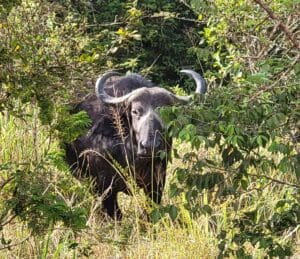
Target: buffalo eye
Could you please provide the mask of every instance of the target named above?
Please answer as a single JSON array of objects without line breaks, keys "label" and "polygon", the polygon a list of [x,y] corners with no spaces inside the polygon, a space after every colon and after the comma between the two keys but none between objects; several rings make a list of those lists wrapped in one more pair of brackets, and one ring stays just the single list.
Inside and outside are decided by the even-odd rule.
[{"label": "buffalo eye", "polygon": [[137,116],[138,117],[142,115],[143,111],[142,109],[133,109],[132,111],[131,109],[131,113],[133,116]]},{"label": "buffalo eye", "polygon": [[136,110],[132,110],[131,113],[132,115],[137,116],[138,115],[138,111]]}]

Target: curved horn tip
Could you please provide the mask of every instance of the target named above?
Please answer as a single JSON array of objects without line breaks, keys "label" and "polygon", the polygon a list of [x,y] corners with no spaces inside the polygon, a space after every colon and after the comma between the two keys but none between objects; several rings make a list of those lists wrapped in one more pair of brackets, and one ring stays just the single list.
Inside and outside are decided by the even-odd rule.
[{"label": "curved horn tip", "polygon": [[187,69],[183,69],[179,71],[182,73],[189,73],[194,70]]},{"label": "curved horn tip", "polygon": [[104,98],[102,97],[106,96],[105,92],[104,91],[104,87],[105,83],[110,77],[114,76],[118,76],[121,74],[115,71],[109,71],[103,74],[104,75],[99,76],[96,82],[95,87],[96,94],[99,99],[104,100]]},{"label": "curved horn tip", "polygon": [[193,74],[199,74],[197,72],[191,69],[183,69],[179,71],[182,73]]},{"label": "curved horn tip", "polygon": [[195,94],[205,94],[207,92],[207,88],[205,79],[198,73],[192,70],[188,69],[184,69],[179,71],[186,74],[193,76],[192,77],[195,81],[197,86]]},{"label": "curved horn tip", "polygon": [[184,73],[189,74],[193,76],[193,75],[196,76],[200,76],[201,78],[201,75],[195,71],[190,69],[183,69],[179,71],[182,73]]},{"label": "curved horn tip", "polygon": [[111,70],[113,71],[108,71],[103,74],[99,75],[96,81],[95,87],[97,88],[99,83],[100,83],[101,79],[102,80],[101,84],[104,80],[104,83],[109,77],[116,76],[120,76],[121,74],[121,73]]},{"label": "curved horn tip", "polygon": [[117,72],[111,71],[113,72],[108,72],[103,75],[100,77],[98,79],[95,86],[96,90],[96,95],[99,99],[105,103],[113,104],[117,104],[122,103],[126,101],[132,96],[142,91],[144,91],[145,87],[139,88],[136,89],[122,96],[118,97],[108,95],[105,91],[105,84],[108,79],[113,76],[119,75],[121,75]]}]

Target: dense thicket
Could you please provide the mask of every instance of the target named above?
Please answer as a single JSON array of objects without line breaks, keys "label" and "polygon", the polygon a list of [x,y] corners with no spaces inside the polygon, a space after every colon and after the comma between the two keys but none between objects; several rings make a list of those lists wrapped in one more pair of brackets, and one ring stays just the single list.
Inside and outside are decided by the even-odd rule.
[{"label": "dense thicket", "polygon": [[[243,258],[251,255],[251,249],[259,249],[263,255],[284,257],[295,252],[295,240],[299,240],[300,210],[299,101],[300,48],[299,31],[299,1],[288,1],[232,0],[200,1],[194,0],[108,1],[75,1],[17,0],[0,2],[0,110],[1,114],[0,161],[0,230],[17,219],[27,224],[36,233],[51,228],[58,222],[63,222],[67,228],[79,229],[85,226],[88,205],[80,206],[85,196],[83,187],[72,181],[65,166],[58,140],[71,140],[84,131],[89,121],[84,113],[68,115],[68,106],[93,90],[93,84],[98,74],[110,69],[138,72],[150,78],[156,83],[180,92],[190,92],[194,86],[190,82],[185,83],[179,74],[181,68],[191,68],[203,74],[208,83],[209,91],[205,98],[197,99],[190,105],[162,109],[161,113],[168,127],[169,134],[178,139],[181,144],[175,147],[174,154],[181,162],[175,170],[169,186],[169,202],[151,212],[152,219],[157,225],[168,216],[174,224],[185,225],[187,217],[196,220],[208,215],[210,221],[209,228],[218,241],[219,257],[232,255]],[[190,142],[190,150],[179,155],[180,146]],[[0,249],[9,247],[9,242],[3,234]],[[19,131],[23,126],[31,136],[21,136]],[[78,194],[72,198],[72,190]]]}]

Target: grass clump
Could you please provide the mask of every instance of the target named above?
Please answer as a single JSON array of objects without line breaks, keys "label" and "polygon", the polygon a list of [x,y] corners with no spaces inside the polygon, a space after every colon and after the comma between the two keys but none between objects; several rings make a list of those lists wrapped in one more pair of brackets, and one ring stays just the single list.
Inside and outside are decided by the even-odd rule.
[{"label": "grass clump", "polygon": [[[137,189],[133,197],[121,194],[121,208],[124,214],[123,222],[116,222],[99,215],[97,201],[89,191],[89,183],[77,182],[68,171],[60,170],[64,167],[56,167],[57,159],[52,159],[54,152],[60,152],[59,147],[55,141],[49,139],[49,129],[45,126],[40,125],[34,112],[26,121],[5,115],[0,116],[1,132],[1,235],[0,258],[37,258],[75,258],[79,257],[104,258],[216,258],[222,251],[222,246],[228,246],[233,250],[238,251],[238,238],[244,238],[249,241],[243,243],[243,253],[250,253],[259,258],[267,257],[269,247],[262,242],[270,242],[279,249],[283,249],[287,246],[293,247],[293,243],[299,241],[299,226],[293,217],[298,211],[293,202],[297,190],[293,186],[256,178],[250,179],[247,190],[238,194],[224,195],[228,179],[219,185],[198,192],[197,199],[188,200],[187,194],[190,190],[174,196],[171,189],[172,184],[178,184],[176,177],[176,168],[183,166],[188,174],[191,169],[192,163],[182,161],[182,157],[174,158],[168,169],[168,181],[162,205],[153,210],[158,216],[156,223],[143,220],[141,216],[146,208],[144,194]],[[213,149],[197,153],[201,159],[217,158],[217,152]],[[189,145],[176,141],[175,144],[180,154],[186,153],[192,149]],[[284,174],[280,179],[275,171],[269,175],[281,181],[294,180]],[[253,234],[254,229],[259,241],[255,242],[247,235]],[[278,229],[275,236],[271,229]],[[188,188],[181,182],[181,188]],[[290,228],[285,228],[285,224],[290,224]],[[266,231],[263,225],[269,225]]]}]

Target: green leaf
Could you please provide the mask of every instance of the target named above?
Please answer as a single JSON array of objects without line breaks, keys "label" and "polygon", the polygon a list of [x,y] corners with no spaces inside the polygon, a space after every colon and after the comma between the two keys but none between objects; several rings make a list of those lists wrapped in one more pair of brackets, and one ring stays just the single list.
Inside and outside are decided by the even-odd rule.
[{"label": "green leaf", "polygon": [[256,140],[257,144],[261,147],[265,147],[268,141],[268,138],[267,137],[263,135],[260,135],[256,137]]},{"label": "green leaf", "polygon": [[241,179],[241,182],[240,180],[242,188],[245,190],[247,190],[247,189],[249,185],[249,181],[245,179]]},{"label": "green leaf", "polygon": [[172,198],[179,195],[182,191],[182,189],[181,189],[176,185],[178,184],[172,183],[169,188],[169,197]]},{"label": "green leaf", "polygon": [[162,212],[158,209],[155,209],[150,213],[150,217],[153,223],[157,223],[163,216]]},{"label": "green leaf", "polygon": [[264,73],[258,73],[251,75],[247,77],[247,81],[252,83],[259,84],[264,84],[269,83],[272,81],[268,78],[268,74]]},{"label": "green leaf", "polygon": [[211,207],[212,206],[206,205],[204,205],[201,209],[205,214],[210,215],[212,214],[213,210]]},{"label": "green leaf", "polygon": [[287,155],[290,153],[290,149],[288,145],[287,144],[279,143],[275,142],[277,141],[273,141],[268,149],[271,153],[281,153]]},{"label": "green leaf", "polygon": [[168,211],[169,215],[173,222],[177,217],[178,215],[178,208],[176,206],[172,205],[168,208]]},{"label": "green leaf", "polygon": [[283,173],[287,173],[291,171],[291,165],[288,157],[283,157],[285,158],[282,158],[278,166],[278,169]]},{"label": "green leaf", "polygon": [[231,166],[236,162],[237,162],[243,159],[243,155],[236,147],[232,146],[228,146],[227,148],[223,149],[222,155],[223,163],[226,167]]}]

